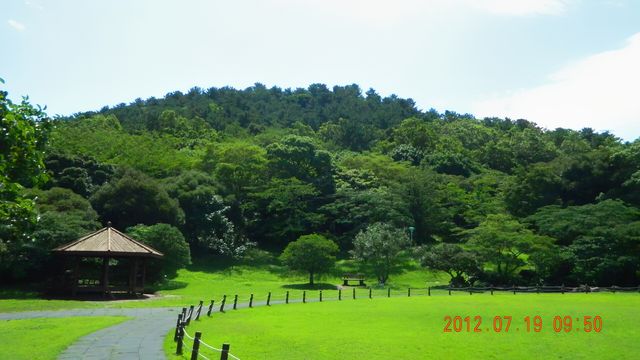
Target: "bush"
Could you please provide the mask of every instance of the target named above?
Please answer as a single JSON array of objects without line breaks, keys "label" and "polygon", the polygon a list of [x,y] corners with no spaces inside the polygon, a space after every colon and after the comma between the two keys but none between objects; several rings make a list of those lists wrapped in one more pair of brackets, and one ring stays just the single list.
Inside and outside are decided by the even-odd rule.
[{"label": "bush", "polygon": [[164,254],[163,259],[153,260],[149,265],[149,270],[147,273],[152,276],[156,275],[154,280],[158,280],[163,276],[175,276],[178,269],[190,264],[191,260],[189,246],[181,232],[176,228],[167,224],[156,224],[150,226],[142,225],[138,225],[127,229],[127,233],[136,240],[140,241],[156,249]]}]

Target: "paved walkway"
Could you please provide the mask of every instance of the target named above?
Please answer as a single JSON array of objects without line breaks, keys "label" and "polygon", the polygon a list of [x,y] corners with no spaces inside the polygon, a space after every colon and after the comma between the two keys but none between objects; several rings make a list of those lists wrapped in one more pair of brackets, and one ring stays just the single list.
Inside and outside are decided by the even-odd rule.
[{"label": "paved walkway", "polygon": [[66,349],[57,359],[64,360],[76,359],[107,360],[115,359],[124,360],[132,360],[136,359],[153,360],[166,359],[163,349],[164,338],[175,325],[177,315],[181,309],[175,308],[141,308],[139,309],[85,309],[50,311],[40,311],[9,313],[0,313],[0,320],[39,318],[43,317],[52,318],[59,318],[79,316],[125,316],[130,317],[134,319],[103,329],[99,330],[81,338]]},{"label": "paved walkway", "polygon": [[[41,318],[61,318],[81,316],[126,316],[132,319],[116,325],[96,331],[79,339],[58,356],[58,360],[156,360],[166,359],[163,349],[164,338],[175,325],[177,317],[183,308],[124,308],[120,309],[106,308],[96,308],[94,309],[81,309],[0,313],[0,320],[7,320]],[[232,311],[232,298],[228,297],[225,310]],[[285,304],[284,299],[274,298],[270,304]],[[236,304],[238,309],[248,308],[249,303],[244,302]],[[253,306],[266,306],[266,301],[254,301]],[[201,317],[205,317],[208,309],[208,304],[204,304]],[[300,303],[303,299],[295,299],[291,298],[289,303]],[[220,304],[216,302],[212,312],[218,312]],[[307,302],[317,302],[319,299],[309,298]],[[326,299],[330,301],[336,299]]]}]

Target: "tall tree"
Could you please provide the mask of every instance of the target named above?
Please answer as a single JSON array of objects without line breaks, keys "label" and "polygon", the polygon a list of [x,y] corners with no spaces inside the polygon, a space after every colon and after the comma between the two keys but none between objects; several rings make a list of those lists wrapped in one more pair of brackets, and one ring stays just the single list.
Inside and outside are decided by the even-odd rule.
[{"label": "tall tree", "polygon": [[357,234],[354,240],[354,248],[352,252],[353,256],[358,260],[362,261],[376,276],[380,284],[385,284],[391,274],[399,271],[399,266],[402,260],[401,253],[412,244],[409,237],[405,231],[383,223],[376,223],[369,226],[364,230]]}]

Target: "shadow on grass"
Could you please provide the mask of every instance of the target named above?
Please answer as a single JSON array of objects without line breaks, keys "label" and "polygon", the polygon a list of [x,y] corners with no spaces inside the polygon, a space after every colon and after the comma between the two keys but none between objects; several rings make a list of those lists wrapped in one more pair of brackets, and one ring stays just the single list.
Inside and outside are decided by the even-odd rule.
[{"label": "shadow on grass", "polygon": [[287,289],[300,290],[337,290],[337,286],[333,284],[323,283],[318,283],[311,285],[307,283],[308,284],[290,284],[284,285],[281,287]]}]

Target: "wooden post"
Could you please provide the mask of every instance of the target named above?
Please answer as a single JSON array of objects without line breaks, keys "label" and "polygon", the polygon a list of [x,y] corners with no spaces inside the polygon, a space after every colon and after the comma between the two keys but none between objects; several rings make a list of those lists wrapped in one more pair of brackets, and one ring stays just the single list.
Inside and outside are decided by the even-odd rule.
[{"label": "wooden post", "polygon": [[143,259],[142,264],[142,270],[141,289],[141,293],[144,294],[145,285],[146,279],[146,270],[147,260],[145,259]]},{"label": "wooden post", "polygon": [[322,302],[322,290],[320,290],[319,293],[319,301]]},{"label": "wooden post", "polygon": [[564,294],[565,292],[565,287],[563,283],[561,286],[561,293]]},{"label": "wooden post", "polygon": [[233,310],[236,310],[237,309],[237,305],[238,295],[235,295],[234,297],[233,306]]},{"label": "wooden post", "polygon": [[429,285],[428,290],[428,296],[431,296],[431,288]]},{"label": "wooden post", "polygon": [[224,308],[226,301],[226,295],[223,295],[223,300],[222,298],[221,305],[219,311],[222,312],[224,312]]},{"label": "wooden post", "polygon": [[357,289],[353,288],[353,295],[352,293],[353,296],[354,301],[356,298],[356,290]]},{"label": "wooden post", "polygon": [[201,316],[201,311],[203,306],[203,302],[204,301],[200,300],[199,305],[196,316],[196,319],[194,320],[199,320],[200,314]]},{"label": "wooden post", "polygon": [[373,288],[369,287],[369,299],[372,299],[372,289]]},{"label": "wooden post", "polygon": [[129,269],[128,286],[128,293],[132,296],[135,292],[135,283],[134,285],[135,279],[135,267],[136,259],[132,259],[134,260],[130,263]]},{"label": "wooden post", "polygon": [[213,298],[210,302],[210,304],[208,308],[207,316],[211,316],[213,305],[214,307],[214,301]]},{"label": "wooden post", "polygon": [[198,358],[199,347],[200,345],[201,332],[196,332],[194,337],[192,351],[191,356],[191,360],[197,360]]},{"label": "wooden post", "polygon": [[253,302],[254,294],[250,294],[250,296],[249,307],[252,308]]},{"label": "wooden post", "polygon": [[193,313],[195,305],[191,305],[189,309],[189,314],[186,321],[186,324],[189,325],[192,318]]},{"label": "wooden post", "polygon": [[178,314],[178,318],[177,320],[176,327],[174,335],[174,342],[177,341],[182,320],[182,314]]},{"label": "wooden post", "polygon": [[536,293],[539,294],[540,292],[540,287],[538,286],[536,286]]},{"label": "wooden post", "polygon": [[104,256],[103,261],[103,265],[102,272],[103,272],[102,276],[103,284],[102,283],[103,290],[105,294],[110,295],[109,288],[109,258]]},{"label": "wooden post", "polygon": [[71,277],[71,283],[72,281],[71,288],[72,296],[75,297],[77,293],[77,290],[79,278],[79,271],[80,257],[75,257],[74,255],[73,266],[74,268]]},{"label": "wooden post", "polygon": [[289,291],[287,291],[286,294],[285,299],[285,303],[288,304],[289,302]]},{"label": "wooden post", "polygon": [[338,290],[338,299],[340,302],[342,297],[341,295],[341,291],[343,290],[339,289]]},{"label": "wooden post", "polygon": [[178,355],[182,355],[183,351],[183,344],[184,332],[184,328],[183,330],[184,323],[180,323],[178,334],[177,342],[176,353]]},{"label": "wooden post", "polygon": [[182,309],[182,318],[183,322],[186,321],[186,313],[187,309],[188,308],[184,307]]},{"label": "wooden post", "polygon": [[494,295],[494,288],[492,284],[490,287],[490,291],[491,295]]},{"label": "wooden post", "polygon": [[411,289],[409,286],[408,291],[408,297],[412,296],[411,295]]},{"label": "wooden post", "polygon": [[390,298],[391,290],[391,289],[389,286],[387,293],[387,297]]},{"label": "wooden post", "polygon": [[514,283],[513,288],[513,293],[515,296],[516,292],[516,287]]},{"label": "wooden post", "polygon": [[448,291],[448,295],[451,295],[451,287],[449,284]]},{"label": "wooden post", "polygon": [[469,294],[472,295],[472,289],[473,288],[469,287]]},{"label": "wooden post", "polygon": [[589,287],[586,283],[585,285],[585,293],[586,295],[589,291]]},{"label": "wooden post", "polygon": [[267,302],[267,306],[270,306],[271,292],[268,293]]},{"label": "wooden post", "polygon": [[222,346],[220,360],[228,360],[228,357],[230,348],[230,344],[224,343]]},{"label": "wooden post", "polygon": [[306,303],[306,291],[303,291],[303,303]]}]

